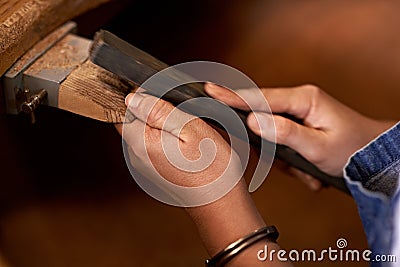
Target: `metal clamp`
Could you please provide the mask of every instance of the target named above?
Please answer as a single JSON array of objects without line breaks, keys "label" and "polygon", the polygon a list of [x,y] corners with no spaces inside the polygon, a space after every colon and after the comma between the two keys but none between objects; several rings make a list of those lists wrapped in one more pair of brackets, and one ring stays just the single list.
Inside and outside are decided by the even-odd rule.
[{"label": "metal clamp", "polygon": [[30,114],[32,123],[33,125],[36,121],[35,112],[34,112],[36,109],[42,102],[47,96],[47,91],[43,89],[40,90],[37,94],[31,95],[30,96],[30,91],[27,87],[23,92],[25,100],[21,105],[21,109],[24,113],[29,114]]},{"label": "metal clamp", "polygon": [[59,90],[62,82],[81,64],[88,59],[91,40],[72,34],[76,28],[76,23],[72,22],[68,22],[50,34],[40,41],[14,64],[5,74],[0,80],[4,89],[4,93],[6,110],[7,114],[18,114],[22,112],[30,114],[33,122],[35,122],[35,116],[34,111],[40,103],[41,104],[53,107],[58,107]]}]

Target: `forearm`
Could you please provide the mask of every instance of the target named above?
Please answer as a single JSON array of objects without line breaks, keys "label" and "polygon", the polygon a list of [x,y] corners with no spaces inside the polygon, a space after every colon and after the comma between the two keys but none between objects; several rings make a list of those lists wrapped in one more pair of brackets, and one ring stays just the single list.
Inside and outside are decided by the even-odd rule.
[{"label": "forearm", "polygon": [[[127,97],[127,103],[130,103],[129,110],[138,118],[129,124],[124,124],[124,139],[134,153],[130,154],[132,166],[153,181],[157,182],[161,178],[179,186],[189,188],[206,186],[220,178],[226,177],[231,180],[221,180],[215,186],[231,186],[230,182],[240,180],[226,196],[214,201],[213,195],[218,194],[217,187],[200,192],[195,190],[190,193],[184,193],[178,196],[179,192],[171,190],[161,183],[159,189],[178,197],[179,201],[172,204],[188,207],[187,211],[197,226],[201,237],[210,255],[213,256],[224,249],[230,244],[265,226],[264,222],[257,210],[248,192],[246,182],[240,178],[243,174],[240,158],[236,153],[222,137],[202,120],[193,118],[179,110],[172,112],[174,108],[171,104],[143,94]],[[261,231],[255,234],[260,238],[265,237],[265,241],[253,244],[238,255],[226,266],[291,266],[286,264],[258,261],[257,252],[265,246],[268,236],[266,232]],[[212,140],[215,154],[202,153],[201,144],[203,140]],[[200,166],[205,155],[213,159],[206,168]],[[183,168],[174,164],[184,162],[180,156],[191,162]],[[202,197],[201,203],[210,203],[206,205],[195,204],[192,200]],[[269,242],[269,248],[274,249],[278,248],[275,243]],[[177,144],[179,149],[175,150],[169,144]],[[144,142],[136,137],[144,134]],[[182,118],[186,118],[184,128]],[[255,242],[261,239],[251,239]],[[210,149],[203,152],[212,152]],[[170,157],[166,156],[167,151]]]},{"label": "forearm", "polygon": [[[252,232],[265,226],[265,223],[255,206],[247,189],[246,183],[242,179],[236,187],[232,191],[222,198],[210,204],[199,207],[186,209],[188,213],[195,223],[209,255],[213,256],[222,250],[231,243],[247,235]],[[258,260],[257,255],[258,251],[265,248],[267,241],[260,241],[242,252],[227,265],[231,267],[238,266],[292,266],[290,263],[263,261]],[[279,245],[268,241],[268,248],[271,249],[279,250]]]}]

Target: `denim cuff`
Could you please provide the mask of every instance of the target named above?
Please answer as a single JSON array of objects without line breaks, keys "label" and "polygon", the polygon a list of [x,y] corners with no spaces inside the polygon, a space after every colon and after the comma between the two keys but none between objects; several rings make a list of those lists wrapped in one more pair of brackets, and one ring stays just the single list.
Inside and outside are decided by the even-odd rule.
[{"label": "denim cuff", "polygon": [[345,168],[346,177],[355,182],[360,182],[364,188],[370,191],[382,193],[388,197],[392,197],[397,188],[400,170],[400,123],[397,123],[396,125],[381,135],[365,147],[353,155]]},{"label": "denim cuff", "polygon": [[[374,254],[379,255],[387,254],[392,250],[394,239],[393,241],[394,224],[393,226],[394,212],[394,208],[399,198],[398,183],[400,171],[400,122],[393,127],[381,135],[365,147],[354,154],[350,159],[344,171],[345,180],[357,204],[369,245]],[[379,262],[372,262],[370,266],[384,266]]]}]

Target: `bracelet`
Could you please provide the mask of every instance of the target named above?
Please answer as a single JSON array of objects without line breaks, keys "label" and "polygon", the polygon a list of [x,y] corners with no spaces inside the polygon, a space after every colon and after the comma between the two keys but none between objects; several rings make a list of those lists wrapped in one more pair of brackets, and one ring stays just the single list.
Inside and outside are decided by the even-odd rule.
[{"label": "bracelet", "polygon": [[275,226],[268,226],[257,230],[250,234],[234,242],[229,245],[223,250],[210,259],[206,260],[206,267],[221,267],[225,265],[230,261],[236,256],[249,247],[264,238],[267,238],[270,242],[275,242],[279,236],[279,232]]}]

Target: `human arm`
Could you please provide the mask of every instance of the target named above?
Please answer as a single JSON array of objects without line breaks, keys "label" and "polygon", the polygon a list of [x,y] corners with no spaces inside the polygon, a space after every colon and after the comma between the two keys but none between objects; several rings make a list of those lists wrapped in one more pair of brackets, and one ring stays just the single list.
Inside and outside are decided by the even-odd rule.
[{"label": "human arm", "polygon": [[[124,129],[119,129],[131,150],[131,164],[146,176],[151,177],[157,173],[170,182],[187,187],[196,187],[211,183],[221,175],[226,169],[228,164],[233,164],[231,176],[242,174],[235,167],[240,164],[233,156],[233,162],[227,161],[233,152],[228,144],[217,132],[203,121],[197,118],[191,117],[179,110],[174,110],[173,106],[166,102],[144,94],[134,94],[127,97],[127,103],[130,103],[129,109],[138,118],[131,123],[124,125]],[[187,212],[197,226],[200,235],[210,256],[213,256],[232,242],[264,226],[265,223],[256,208],[248,192],[247,187],[243,179],[239,177],[239,181],[229,193],[213,202],[199,206],[186,208]],[[193,161],[202,157],[201,141],[205,139],[209,139],[214,143],[216,151],[214,159],[208,167],[200,171],[182,170],[171,164],[171,158],[167,158],[163,147],[177,142],[182,153],[186,158]],[[226,266],[291,266],[289,262],[269,261],[262,262],[257,259],[257,252],[267,244],[272,250],[280,248],[274,242],[261,241],[244,251]]]},{"label": "human arm", "polygon": [[[317,87],[312,85],[308,85],[290,88],[261,89],[262,92],[269,104],[272,114],[265,112],[264,101],[260,101],[251,97],[251,91],[260,89],[247,89],[237,90],[236,94],[229,90],[212,84],[206,84],[206,91],[209,95],[231,106],[249,111],[249,107],[243,100],[250,101],[255,112],[250,113],[247,120],[248,126],[257,134],[268,140],[273,141],[276,136],[276,142],[291,147],[324,172],[334,176],[342,176],[344,166],[351,155],[393,125],[394,121],[378,121],[366,117],[344,105],[327,94]],[[294,172],[302,177],[305,182],[315,189],[320,186],[315,180],[294,169]],[[291,115],[302,121],[302,125],[277,113]],[[259,126],[255,117],[261,122],[266,122]],[[261,135],[260,127],[266,128]],[[276,130],[275,134],[270,130]]]},{"label": "human arm", "polygon": [[[277,142],[290,146],[322,170],[332,175],[343,175],[350,190],[356,202],[372,254],[372,266],[381,266],[379,261],[374,261],[375,257],[386,256],[399,251],[400,243],[395,236],[400,236],[398,217],[399,201],[400,156],[399,152],[400,142],[400,128],[399,124],[387,131],[390,127],[394,125],[396,121],[379,121],[368,118],[354,111],[335,100],[315,86],[301,86],[301,87],[281,89],[261,89],[270,106],[273,113],[285,113],[295,116],[303,121],[302,125],[281,116],[268,114],[260,109],[248,116],[248,125],[255,133],[260,133],[259,126],[253,121],[256,115],[265,128],[273,117],[275,121]],[[247,105],[236,95],[224,88],[209,85],[205,88],[209,94],[232,106],[244,109],[248,109]],[[309,176],[305,178],[303,173],[296,171],[311,188],[317,188],[316,181]],[[239,90],[239,95],[246,99],[251,101],[251,91]],[[268,135],[268,131],[264,131],[263,138],[272,139]]]}]

